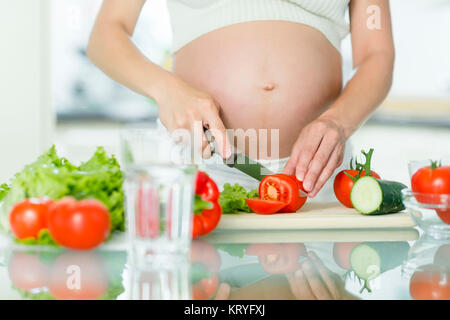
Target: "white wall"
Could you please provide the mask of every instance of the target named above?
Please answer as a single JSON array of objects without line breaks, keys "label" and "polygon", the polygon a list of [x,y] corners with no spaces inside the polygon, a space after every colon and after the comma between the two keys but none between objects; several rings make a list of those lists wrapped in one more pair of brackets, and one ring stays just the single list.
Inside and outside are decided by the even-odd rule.
[{"label": "white wall", "polygon": [[44,149],[49,145],[54,124],[54,119],[50,101],[50,77],[49,4],[48,0],[31,1],[27,0],[0,0],[0,142],[0,183],[6,180],[13,174],[22,168],[24,164],[31,161]]}]

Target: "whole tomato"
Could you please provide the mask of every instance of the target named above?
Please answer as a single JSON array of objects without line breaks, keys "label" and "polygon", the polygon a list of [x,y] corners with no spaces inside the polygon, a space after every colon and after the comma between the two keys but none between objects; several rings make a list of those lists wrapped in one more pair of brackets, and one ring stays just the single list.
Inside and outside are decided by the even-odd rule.
[{"label": "whole tomato", "polygon": [[357,179],[361,177],[366,176],[369,171],[371,176],[377,179],[381,178],[378,174],[370,169],[371,165],[371,160],[374,149],[370,149],[367,153],[363,151],[362,152],[366,159],[365,164],[359,164],[356,160],[356,168],[353,168],[353,159],[351,160],[350,165],[350,169],[340,171],[336,176],[334,182],[333,186],[335,195],[338,201],[347,207],[353,208],[350,197],[351,190],[353,186]]},{"label": "whole tomato", "polygon": [[67,197],[57,202],[50,207],[48,218],[48,228],[54,240],[59,244],[65,247],[73,249],[84,250],[90,249],[95,247],[102,243],[108,237],[111,226],[111,219],[108,211],[104,205],[96,200],[87,200],[77,201],[73,198]]},{"label": "whole tomato", "polygon": [[421,168],[412,175],[411,182],[412,191],[416,193],[431,194],[450,194],[450,166],[440,166],[436,161],[432,161],[430,166],[425,167]]},{"label": "whole tomato", "polygon": [[19,239],[33,238],[37,239],[39,232],[43,229],[47,227],[47,216],[49,207],[54,203],[48,199],[27,199],[14,205],[10,212],[9,219],[11,229],[15,236]]}]

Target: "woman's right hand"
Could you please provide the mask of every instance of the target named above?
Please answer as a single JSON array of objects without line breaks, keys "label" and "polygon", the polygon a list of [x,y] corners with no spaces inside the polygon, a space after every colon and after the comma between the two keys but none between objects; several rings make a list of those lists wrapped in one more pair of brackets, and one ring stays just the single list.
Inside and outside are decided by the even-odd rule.
[{"label": "woman's right hand", "polygon": [[[220,107],[218,103],[208,94],[194,88],[179,78],[171,77],[168,84],[166,84],[164,92],[156,99],[158,104],[160,120],[169,131],[171,132],[177,129],[186,129],[191,131],[191,133],[197,132],[201,132],[202,138],[202,153],[203,157],[207,158],[211,156],[210,146],[203,131],[204,127],[208,128],[213,136],[218,149],[217,152],[225,159],[231,156],[231,147],[227,136],[225,127],[219,115]],[[194,136],[194,139],[200,138]],[[198,130],[194,131],[195,127]]]}]

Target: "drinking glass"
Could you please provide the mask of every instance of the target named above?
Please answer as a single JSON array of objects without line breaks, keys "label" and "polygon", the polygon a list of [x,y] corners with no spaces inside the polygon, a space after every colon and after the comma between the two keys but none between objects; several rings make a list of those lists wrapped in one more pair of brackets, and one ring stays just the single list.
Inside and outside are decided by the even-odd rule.
[{"label": "drinking glass", "polygon": [[175,141],[166,131],[155,129],[134,129],[123,131],[121,137],[121,155],[125,170],[125,188],[127,221],[133,257],[151,260],[155,257],[163,257],[168,255],[187,254],[190,246],[192,222],[194,183],[196,168],[190,160],[191,149],[187,143]]}]

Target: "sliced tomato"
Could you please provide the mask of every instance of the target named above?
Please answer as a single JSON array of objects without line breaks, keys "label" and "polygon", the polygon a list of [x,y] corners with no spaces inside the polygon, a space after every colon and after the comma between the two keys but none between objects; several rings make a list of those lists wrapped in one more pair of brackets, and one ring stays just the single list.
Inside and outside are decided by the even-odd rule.
[{"label": "sliced tomato", "polygon": [[279,211],[281,212],[295,212],[303,206],[308,197],[300,195],[301,191],[304,191],[301,182],[297,180],[295,176],[283,174],[276,174],[274,175],[269,175],[263,178],[259,186],[259,195],[262,200],[272,200],[286,203],[286,206]]},{"label": "sliced tomato", "polygon": [[257,198],[252,198],[250,199],[246,199],[246,202],[250,209],[254,212],[258,214],[273,214],[278,212],[288,204],[280,201],[272,200],[265,200]]}]

